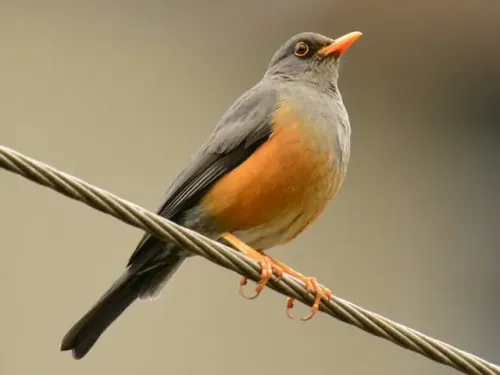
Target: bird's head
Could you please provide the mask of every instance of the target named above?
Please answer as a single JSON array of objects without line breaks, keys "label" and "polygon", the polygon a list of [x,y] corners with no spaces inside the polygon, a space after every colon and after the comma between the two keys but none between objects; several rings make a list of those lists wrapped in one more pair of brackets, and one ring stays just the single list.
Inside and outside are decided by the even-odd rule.
[{"label": "bird's head", "polygon": [[285,42],[275,53],[271,60],[265,76],[274,77],[278,76],[288,80],[309,82],[318,85],[326,87],[331,86],[336,87],[338,76],[338,63],[341,56],[362,34],[359,32],[352,32],[336,39],[332,39],[320,34],[310,32],[306,32],[295,35]]}]

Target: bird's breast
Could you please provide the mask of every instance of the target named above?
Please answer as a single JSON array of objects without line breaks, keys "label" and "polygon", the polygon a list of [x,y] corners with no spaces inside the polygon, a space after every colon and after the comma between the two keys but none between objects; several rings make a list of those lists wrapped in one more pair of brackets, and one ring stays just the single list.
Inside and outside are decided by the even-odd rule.
[{"label": "bird's breast", "polygon": [[213,186],[202,200],[201,205],[207,214],[217,221],[222,230],[233,232],[253,247],[264,249],[289,241],[315,220],[336,193],[342,182],[345,174],[345,166],[339,162],[339,149],[334,130],[323,124],[315,122],[313,118],[299,114],[292,104],[283,103],[273,116],[273,132],[270,138],[251,155],[246,161],[222,178]]}]

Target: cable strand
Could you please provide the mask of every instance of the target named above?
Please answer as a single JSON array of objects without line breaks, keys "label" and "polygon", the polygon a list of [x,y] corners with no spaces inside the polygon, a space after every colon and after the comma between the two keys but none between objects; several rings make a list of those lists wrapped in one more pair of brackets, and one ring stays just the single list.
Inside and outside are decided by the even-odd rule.
[{"label": "cable strand", "polygon": [[[3,146],[0,146],[0,167],[60,193],[131,225],[146,231],[155,236],[174,243],[189,251],[223,267],[258,282],[260,275],[260,266],[253,260],[221,243],[209,239],[189,229],[182,227],[143,208],[87,183],[79,179]],[[371,334],[382,338],[437,362],[451,367],[465,374],[482,375],[500,375],[500,367],[476,356],[456,348],[448,344],[425,335],[415,330],[394,322],[382,316],[364,309],[340,298],[332,296],[330,300],[322,300],[320,306],[321,311],[341,321],[359,328]],[[311,307],[315,297],[307,291],[303,282],[285,274],[279,281],[274,273],[267,286],[280,294],[294,298]]]}]

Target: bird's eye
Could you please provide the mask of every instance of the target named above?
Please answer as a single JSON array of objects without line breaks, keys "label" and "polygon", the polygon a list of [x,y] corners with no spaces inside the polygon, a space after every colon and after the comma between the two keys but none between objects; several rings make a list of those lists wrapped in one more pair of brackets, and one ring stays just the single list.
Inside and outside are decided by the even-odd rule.
[{"label": "bird's eye", "polygon": [[296,56],[301,57],[305,56],[309,51],[309,46],[304,42],[298,42],[295,46],[294,52]]}]

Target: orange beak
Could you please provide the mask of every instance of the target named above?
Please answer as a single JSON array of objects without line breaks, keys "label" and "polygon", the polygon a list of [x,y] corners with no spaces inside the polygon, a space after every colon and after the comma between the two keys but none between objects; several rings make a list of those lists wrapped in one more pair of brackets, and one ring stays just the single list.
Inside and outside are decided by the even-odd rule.
[{"label": "orange beak", "polygon": [[329,45],[324,47],[318,51],[318,54],[325,56],[329,56],[330,55],[335,54],[339,56],[345,52],[362,34],[361,32],[351,32],[335,40]]}]

